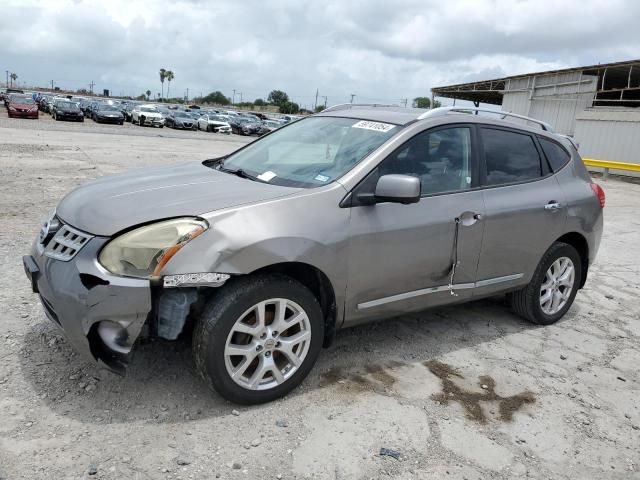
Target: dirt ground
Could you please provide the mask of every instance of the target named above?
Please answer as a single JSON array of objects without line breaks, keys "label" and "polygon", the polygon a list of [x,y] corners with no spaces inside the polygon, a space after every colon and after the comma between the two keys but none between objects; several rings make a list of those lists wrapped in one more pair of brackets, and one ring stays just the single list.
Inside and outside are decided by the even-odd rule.
[{"label": "dirt ground", "polygon": [[[21,256],[27,252],[45,214],[69,189],[92,178],[137,167],[209,158],[235,149],[249,140],[243,137],[136,127],[53,122],[47,115],[37,121],[9,119],[0,111],[0,260],[0,479],[385,479],[621,479],[640,478],[640,254],[640,186],[611,179],[603,184],[607,194],[604,236],[597,262],[570,312],[556,326],[532,326],[511,313],[499,299],[440,309],[339,332],[336,344],[323,352],[311,376],[291,396],[267,405],[248,408],[234,406],[207,390],[193,372],[188,340],[139,344],[127,378],[99,370],[78,357],[45,316],[22,271]],[[381,454],[381,447],[399,452],[399,458]]]}]

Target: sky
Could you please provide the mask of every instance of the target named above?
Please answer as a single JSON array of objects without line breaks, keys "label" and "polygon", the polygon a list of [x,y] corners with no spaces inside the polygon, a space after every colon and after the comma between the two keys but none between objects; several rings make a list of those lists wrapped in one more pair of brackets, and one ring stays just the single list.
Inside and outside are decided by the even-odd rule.
[{"label": "sky", "polygon": [[161,91],[159,68],[173,70],[175,78],[170,87],[170,96],[195,96],[218,90],[238,101],[265,98],[272,89],[281,89],[302,106],[313,107],[317,90],[320,103],[334,104],[348,102],[354,93],[356,103],[399,102],[419,96],[429,96],[432,87],[545,70],[640,58],[640,35],[636,24],[640,14],[640,0],[392,0],[215,0],[0,0],[0,82],[4,83],[6,70],[17,73],[19,85],[36,86],[54,85],[71,89],[86,88],[95,81],[94,91],[110,90],[114,95],[138,95],[149,89],[153,95]]}]

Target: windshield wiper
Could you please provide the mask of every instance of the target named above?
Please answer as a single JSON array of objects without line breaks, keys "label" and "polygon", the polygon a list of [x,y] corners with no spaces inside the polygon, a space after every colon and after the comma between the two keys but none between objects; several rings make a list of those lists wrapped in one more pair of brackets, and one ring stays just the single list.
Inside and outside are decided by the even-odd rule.
[{"label": "windshield wiper", "polygon": [[231,169],[223,167],[223,162],[218,163],[218,170],[227,173],[238,176],[238,177],[247,179],[263,183],[269,183],[262,180],[255,176],[249,174],[242,169]]}]

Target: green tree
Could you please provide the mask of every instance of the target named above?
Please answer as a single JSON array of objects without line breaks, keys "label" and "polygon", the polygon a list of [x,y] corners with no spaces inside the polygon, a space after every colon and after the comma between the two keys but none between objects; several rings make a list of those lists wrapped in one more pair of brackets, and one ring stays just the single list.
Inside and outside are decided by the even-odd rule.
[{"label": "green tree", "polygon": [[146,93],[143,93],[141,94],[134,99],[138,100],[142,100],[140,101],[148,100],[148,97],[144,94]]},{"label": "green tree", "polygon": [[318,113],[325,109],[325,106],[323,105],[317,105],[315,108],[315,112]]},{"label": "green tree", "polygon": [[231,103],[230,99],[223,94],[223,93],[219,91],[214,91],[216,92],[212,92],[200,99],[204,103],[210,103],[222,105],[227,105]]},{"label": "green tree", "polygon": [[436,100],[432,102],[429,97],[417,97],[413,99],[413,104],[412,104],[414,108],[422,108],[424,109],[437,108],[442,106],[440,101]]},{"label": "green tree", "polygon": [[168,83],[167,92],[167,98],[169,98],[169,96],[170,82],[175,78],[174,74],[171,70],[167,70],[165,74],[165,77]]},{"label": "green tree", "polygon": [[161,99],[164,95],[164,82],[166,78],[167,72],[168,71],[163,68],[162,67],[159,71],[159,75],[161,83],[161,92],[160,97]]},{"label": "green tree", "polygon": [[266,104],[266,103],[263,99],[259,98],[252,103],[256,106],[265,106]]},{"label": "green tree", "polygon": [[145,93],[147,98],[147,102],[149,100],[152,92],[149,90],[148,89]]},{"label": "green tree", "polygon": [[11,83],[11,87],[13,86],[13,82],[15,82],[17,80],[18,76],[16,73],[11,73],[10,76]]},{"label": "green tree", "polygon": [[287,101],[279,105],[279,111],[280,113],[289,114],[294,114],[299,112],[300,110],[299,105],[296,103]]},{"label": "green tree", "polygon": [[267,100],[268,102],[281,107],[285,103],[289,102],[289,98],[287,94],[280,90],[274,90],[269,93]]},{"label": "green tree", "polygon": [[428,97],[417,97],[413,99],[413,107],[416,108],[429,109],[431,106],[431,99]]}]

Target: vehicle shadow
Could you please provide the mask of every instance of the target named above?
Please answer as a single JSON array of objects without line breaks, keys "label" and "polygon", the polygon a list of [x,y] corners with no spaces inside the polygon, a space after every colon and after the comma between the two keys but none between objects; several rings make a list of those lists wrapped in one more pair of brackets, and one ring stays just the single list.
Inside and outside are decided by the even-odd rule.
[{"label": "vehicle shadow", "polygon": [[[49,322],[44,321],[33,326],[25,336],[20,363],[25,379],[32,384],[37,396],[58,414],[69,416],[81,422],[98,423],[118,423],[140,421],[175,423],[230,414],[235,406],[210,390],[194,371],[189,338],[173,342],[154,340],[138,344],[126,377],[116,375],[87,362],[73,351],[60,332]],[[439,308],[384,321],[341,330],[334,345],[321,353],[318,363],[306,381],[288,397],[294,398],[312,390],[327,387],[350,369],[369,368],[376,365],[424,362],[453,351],[464,349],[536,327],[511,313],[500,298],[477,301],[463,305]],[[342,372],[332,379],[328,372]]]}]

